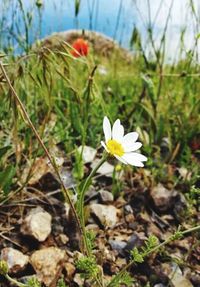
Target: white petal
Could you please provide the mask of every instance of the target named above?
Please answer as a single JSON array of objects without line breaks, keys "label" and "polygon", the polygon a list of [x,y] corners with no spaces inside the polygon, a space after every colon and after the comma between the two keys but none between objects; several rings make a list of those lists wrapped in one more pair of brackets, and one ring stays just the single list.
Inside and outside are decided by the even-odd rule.
[{"label": "white petal", "polygon": [[138,150],[142,145],[143,144],[139,142],[135,142],[135,143],[130,144],[132,145],[123,144],[124,151],[127,152],[132,152]]},{"label": "white petal", "polygon": [[123,163],[127,165],[127,163],[122,157],[115,155],[116,158]]},{"label": "white petal", "polygon": [[132,132],[127,134],[123,137],[122,142],[122,144],[125,145],[130,146],[134,143],[135,143],[138,138],[139,134],[136,132]]},{"label": "white petal", "polygon": [[109,119],[105,116],[103,122],[103,129],[105,137],[105,140],[106,142],[111,139],[111,127]]},{"label": "white petal", "polygon": [[147,160],[147,159],[144,155],[137,153],[126,153],[121,157],[129,164],[135,166],[142,167],[144,166],[142,162]]},{"label": "white petal", "polygon": [[101,145],[104,147],[107,152],[109,152],[107,148],[105,143],[102,141],[101,140]]},{"label": "white petal", "polygon": [[135,157],[135,159],[139,160],[140,161],[147,161],[147,157],[141,154],[136,152],[131,152],[133,153],[125,153],[128,155],[132,155],[130,156]]},{"label": "white petal", "polygon": [[112,130],[112,138],[118,141],[119,142],[121,142],[123,138],[124,134],[124,129],[122,125],[121,126],[120,121],[118,118],[114,123]]}]

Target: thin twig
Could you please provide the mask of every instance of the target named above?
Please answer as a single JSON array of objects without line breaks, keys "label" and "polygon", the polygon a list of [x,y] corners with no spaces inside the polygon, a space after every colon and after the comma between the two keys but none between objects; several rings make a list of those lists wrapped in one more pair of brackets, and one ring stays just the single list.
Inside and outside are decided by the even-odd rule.
[{"label": "thin twig", "polygon": [[[23,246],[18,243],[14,241],[8,237],[2,234],[4,233],[2,232],[0,233],[0,237],[1,237],[6,240],[21,248],[23,248]],[[3,232],[5,233],[7,233],[7,232]]]}]

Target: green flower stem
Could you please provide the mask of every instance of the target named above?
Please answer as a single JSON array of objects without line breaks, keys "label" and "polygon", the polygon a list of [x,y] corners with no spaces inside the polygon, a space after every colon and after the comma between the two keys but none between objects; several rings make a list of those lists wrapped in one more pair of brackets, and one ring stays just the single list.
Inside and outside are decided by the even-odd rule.
[{"label": "green flower stem", "polygon": [[[158,250],[162,247],[175,240],[183,236],[193,232],[198,231],[200,230],[200,225],[197,226],[192,228],[191,228],[187,230],[182,231],[178,231],[174,234],[161,243],[150,250],[150,251],[146,253],[144,257],[145,257]],[[111,287],[114,286],[115,282],[118,282],[120,279],[122,274],[134,264],[135,262],[136,261],[132,260],[123,268],[122,268],[120,272],[113,278],[107,286],[107,287]]]},{"label": "green flower stem", "polygon": [[7,274],[5,276],[7,280],[16,285],[19,287],[25,287],[28,285],[19,282],[16,280],[12,278]]},{"label": "green flower stem", "polygon": [[181,232],[182,235],[187,235],[189,233],[196,232],[194,231],[199,231],[200,229],[200,225],[197,226],[192,228]]},{"label": "green flower stem", "polygon": [[88,188],[90,182],[93,177],[96,173],[97,171],[107,159],[108,158],[108,154],[104,153],[102,158],[97,165],[91,172],[85,181],[83,186],[80,192],[79,205],[78,203],[79,209],[80,219],[81,225],[83,232],[84,247],[87,255],[90,255],[90,247],[89,249],[86,233],[85,226],[85,222],[84,205],[84,200],[85,194]]}]

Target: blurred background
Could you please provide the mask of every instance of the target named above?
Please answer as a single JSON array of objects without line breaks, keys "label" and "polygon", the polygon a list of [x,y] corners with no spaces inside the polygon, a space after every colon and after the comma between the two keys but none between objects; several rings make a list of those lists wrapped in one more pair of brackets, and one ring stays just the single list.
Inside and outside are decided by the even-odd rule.
[{"label": "blurred background", "polygon": [[199,42],[200,4],[199,0],[122,0],[55,0],[0,0],[0,49],[13,50],[17,53],[21,53],[30,45],[38,39],[44,38],[54,32],[58,32],[73,29],[84,29],[98,31],[112,38],[126,48],[133,48],[131,42],[136,31],[141,39],[142,45],[149,56],[153,56],[155,49],[159,50],[161,42],[165,42],[165,61],[171,62],[178,59],[186,56],[195,51],[197,59],[200,48]]}]

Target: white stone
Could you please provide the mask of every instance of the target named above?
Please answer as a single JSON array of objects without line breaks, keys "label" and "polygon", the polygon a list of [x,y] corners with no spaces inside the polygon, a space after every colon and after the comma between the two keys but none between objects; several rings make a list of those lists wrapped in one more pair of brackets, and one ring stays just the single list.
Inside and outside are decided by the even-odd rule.
[{"label": "white stone", "polygon": [[[105,164],[104,162],[98,170],[97,173],[101,175],[107,176],[108,177],[112,177],[113,172],[114,170],[114,166],[107,162],[105,162]],[[96,167],[99,161],[99,160],[100,159],[96,160],[92,163],[91,167],[94,168]]]},{"label": "white stone", "polygon": [[100,189],[102,190],[99,190],[100,197],[103,203],[110,202],[112,202],[114,199],[114,197],[112,193],[106,190]]},{"label": "white stone", "polygon": [[21,231],[23,234],[32,236],[40,242],[44,242],[51,232],[51,224],[52,218],[50,214],[40,207],[38,207],[36,208],[31,210],[30,212],[25,218],[21,227]]},{"label": "white stone", "polygon": [[84,280],[80,273],[76,273],[73,280],[78,286],[83,286],[84,282]]},{"label": "white stone", "polygon": [[113,227],[116,225],[117,221],[117,210],[114,206],[110,205],[105,205],[94,203],[90,205],[90,209],[91,213],[95,215],[98,218],[102,225],[109,227]]},{"label": "white stone", "polygon": [[166,189],[163,185],[159,183],[158,185],[152,188],[151,192],[151,196],[153,200],[156,207],[162,211],[165,211],[171,207],[173,197],[177,194],[176,191],[172,190],[170,190]]},{"label": "white stone", "polygon": [[178,171],[181,177],[185,180],[190,180],[192,176],[192,174],[189,170],[184,167],[180,167],[179,169],[178,167]]},{"label": "white stone", "polygon": [[1,254],[1,260],[3,260],[7,262],[9,268],[9,272],[12,273],[16,273],[23,270],[28,263],[29,259],[29,257],[21,252],[13,248],[8,248],[10,247],[2,249]]},{"label": "white stone", "polygon": [[169,276],[170,280],[174,287],[191,287],[193,286],[191,282],[186,278],[183,275],[181,270],[177,264],[175,263],[173,263],[172,266],[172,271],[170,275]]},{"label": "white stone", "polygon": [[80,146],[78,149],[78,152],[81,154],[82,151],[82,158],[84,163],[89,163],[94,161],[95,157],[97,152],[96,149],[93,148],[89,146],[84,145],[86,146],[82,147],[84,146]]},{"label": "white stone", "polygon": [[36,272],[38,280],[43,283],[47,286],[51,286],[52,283],[56,278],[60,270],[62,269],[64,260],[66,255],[65,251],[60,249],[56,247],[49,247],[39,250],[35,251],[31,256],[30,258],[30,262]]}]

